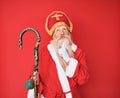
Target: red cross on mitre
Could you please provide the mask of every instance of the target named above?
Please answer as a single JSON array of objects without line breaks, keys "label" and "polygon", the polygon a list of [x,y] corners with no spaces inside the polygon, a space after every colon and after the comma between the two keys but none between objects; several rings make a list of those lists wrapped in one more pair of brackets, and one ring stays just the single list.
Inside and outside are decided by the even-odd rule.
[{"label": "red cross on mitre", "polygon": [[64,15],[58,14],[57,13],[53,16],[52,17],[52,18],[56,18],[56,20],[60,20],[60,17]]}]

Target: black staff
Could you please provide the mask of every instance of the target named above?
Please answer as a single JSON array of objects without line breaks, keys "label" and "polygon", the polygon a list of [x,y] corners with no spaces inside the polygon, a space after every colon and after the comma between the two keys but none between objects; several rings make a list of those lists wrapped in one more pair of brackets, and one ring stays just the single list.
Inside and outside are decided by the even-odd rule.
[{"label": "black staff", "polygon": [[20,34],[19,39],[19,47],[22,48],[22,37],[24,33],[28,31],[32,31],[36,34],[37,38],[37,42],[34,48],[34,61],[35,59],[34,66],[34,70],[35,74],[31,76],[34,77],[34,98],[38,98],[38,89],[36,76],[38,72],[38,63],[39,57],[38,50],[40,42],[41,39],[38,31],[33,28],[28,27],[28,28],[23,29]]}]

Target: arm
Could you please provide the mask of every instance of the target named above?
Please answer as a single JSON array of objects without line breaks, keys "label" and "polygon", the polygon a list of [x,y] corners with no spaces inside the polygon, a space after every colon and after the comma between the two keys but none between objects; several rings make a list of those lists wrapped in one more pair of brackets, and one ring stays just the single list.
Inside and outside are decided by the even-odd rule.
[{"label": "arm", "polygon": [[59,55],[67,62],[68,62],[68,66],[66,68],[66,72],[65,70],[66,75],[70,78],[74,78],[75,76],[75,81],[79,84],[80,84],[86,81],[88,78],[87,66],[86,65],[85,55],[80,48],[78,48],[74,43],[71,47],[74,53],[74,57],[69,57],[69,56],[65,48],[64,43],[62,46],[58,51]]},{"label": "arm", "polygon": [[85,54],[86,53],[82,52],[82,50],[78,48],[75,53],[75,58],[76,58],[78,62],[76,70],[74,74],[73,78],[76,83],[80,85],[85,83],[85,81],[86,83],[89,77],[88,70],[86,63]]}]

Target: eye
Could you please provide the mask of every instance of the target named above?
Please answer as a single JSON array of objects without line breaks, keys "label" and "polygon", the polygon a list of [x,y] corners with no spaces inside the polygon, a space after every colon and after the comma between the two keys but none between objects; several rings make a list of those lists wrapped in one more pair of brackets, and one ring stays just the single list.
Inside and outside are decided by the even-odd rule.
[{"label": "eye", "polygon": [[60,32],[60,30],[58,29],[56,29],[55,32]]},{"label": "eye", "polygon": [[61,30],[57,29],[57,33],[58,32]]},{"label": "eye", "polygon": [[63,31],[66,32],[68,31],[67,28],[63,28]]}]

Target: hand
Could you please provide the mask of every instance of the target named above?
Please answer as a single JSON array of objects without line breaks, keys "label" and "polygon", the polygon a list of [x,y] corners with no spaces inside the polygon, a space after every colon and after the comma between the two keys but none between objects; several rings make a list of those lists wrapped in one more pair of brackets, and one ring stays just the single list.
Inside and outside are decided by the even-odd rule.
[{"label": "hand", "polygon": [[67,62],[69,62],[70,58],[65,47],[65,44],[63,43],[61,48],[57,50],[59,51],[58,52],[59,56],[60,56]]}]

